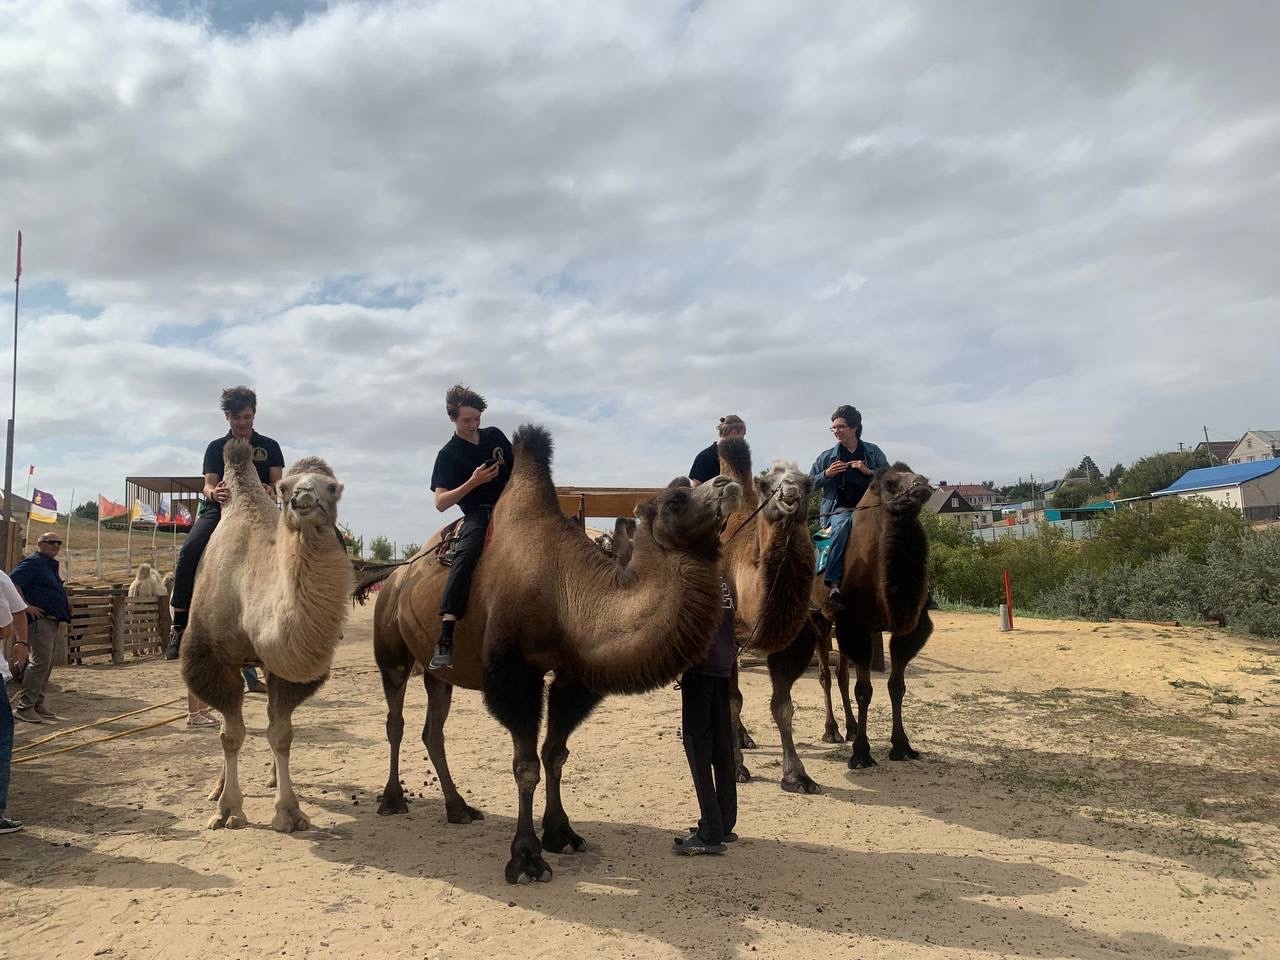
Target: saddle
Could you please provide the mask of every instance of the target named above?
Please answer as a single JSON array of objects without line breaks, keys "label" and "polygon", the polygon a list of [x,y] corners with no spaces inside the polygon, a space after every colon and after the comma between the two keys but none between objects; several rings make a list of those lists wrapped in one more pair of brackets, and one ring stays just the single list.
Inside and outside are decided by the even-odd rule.
[{"label": "saddle", "polygon": [[[442,566],[449,567],[454,563],[457,546],[461,538],[460,534],[461,528],[466,519],[466,516],[458,518],[445,526],[439,533],[440,541],[432,551],[434,559]],[[493,522],[491,517],[486,529],[484,545],[487,548],[492,539],[493,531]]]}]

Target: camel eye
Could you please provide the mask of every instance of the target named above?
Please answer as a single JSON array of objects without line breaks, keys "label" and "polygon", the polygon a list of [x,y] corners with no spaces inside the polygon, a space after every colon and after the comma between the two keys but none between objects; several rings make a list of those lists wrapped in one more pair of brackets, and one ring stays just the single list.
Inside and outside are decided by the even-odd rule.
[{"label": "camel eye", "polygon": [[334,483],[330,483],[327,488],[330,495],[336,494],[337,490],[337,485]]}]

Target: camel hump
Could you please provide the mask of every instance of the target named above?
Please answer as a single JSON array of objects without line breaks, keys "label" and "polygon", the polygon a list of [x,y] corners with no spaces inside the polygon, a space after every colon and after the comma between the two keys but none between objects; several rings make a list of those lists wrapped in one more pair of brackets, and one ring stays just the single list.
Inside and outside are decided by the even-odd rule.
[{"label": "camel hump", "polygon": [[554,444],[549,431],[540,425],[524,424],[516,430],[512,441],[513,449],[518,459],[522,454],[528,457],[541,467],[549,467],[552,459]]},{"label": "camel hump", "polygon": [[721,465],[721,472],[745,484],[751,477],[751,454],[749,445],[743,438],[737,437],[723,438],[718,442],[717,447]]},{"label": "camel hump", "polygon": [[316,456],[307,456],[296,461],[288,468],[287,477],[307,473],[319,473],[336,479],[336,475],[328,464],[323,458]]},{"label": "camel hump", "polygon": [[224,444],[224,467],[229,468],[250,464],[252,457],[252,449],[249,440],[231,438]]}]

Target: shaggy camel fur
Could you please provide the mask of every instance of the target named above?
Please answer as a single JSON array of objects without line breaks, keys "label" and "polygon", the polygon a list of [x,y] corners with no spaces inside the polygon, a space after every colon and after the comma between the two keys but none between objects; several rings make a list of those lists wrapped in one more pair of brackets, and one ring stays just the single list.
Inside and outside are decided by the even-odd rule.
[{"label": "shaggy camel fur", "polygon": [[146,563],[139,564],[134,580],[128,586],[127,596],[144,598],[149,597],[168,597],[168,591],[159,572]]},{"label": "shaggy camel fur", "polygon": [[[841,584],[843,610],[833,614],[827,603],[828,591],[820,575],[812,579],[812,597],[823,613],[813,616],[825,651],[833,620],[842,656],[841,686],[853,749],[848,766],[853,769],[875,765],[867,734],[867,714],[872,695],[870,676],[872,654],[881,631],[890,632],[890,672],[888,688],[893,714],[890,760],[918,759],[902,725],[905,668],[926,644],[933,627],[926,609],[928,542],[918,514],[933,492],[927,478],[914,473],[906,464],[899,462],[877,472],[858,507],[845,556]],[[856,674],[854,693],[859,712],[854,725],[848,697],[848,674],[843,657],[854,663]],[[824,688],[828,702],[828,725],[823,740],[839,741],[830,709],[830,673],[825,671]]]},{"label": "shaggy camel fur", "polygon": [[245,689],[239,669],[247,662],[261,662],[268,676],[268,739],[273,752],[277,792],[272,827],[285,833],[308,828],[310,820],[300,811],[289,773],[293,710],[325,682],[349,605],[352,575],[350,559],[333,534],[342,487],[324,460],[312,457],[297,461],[277,486],[284,509],[279,511],[257,477],[248,441],[232,439],[224,447],[225,477],[232,493],[200,563],[189,623],[181,649],[183,675],[191,692],[222,714],[223,772],[210,798],[219,802],[209,828],[240,827],[246,823],[236,761],[246,732],[241,709]]},{"label": "shaggy camel fur", "polygon": [[[724,534],[725,572],[739,598],[735,632],[741,647],[766,655],[772,688],[771,711],[781,738],[783,757],[781,787],[787,792],[821,793],[821,787],[809,777],[796,751],[792,732],[794,711],[790,690],[811,661],[816,637],[806,626],[809,616],[809,596],[814,564],[814,550],[807,528],[807,505],[813,482],[794,462],[775,461],[751,483],[751,454],[745,439],[733,438],[720,441],[721,471],[751,489],[740,512],[730,519]],[[756,746],[741,723],[742,698],[735,664],[731,695],[732,711],[737,734],[735,748],[738,782],[748,782],[752,777],[742,758],[742,748]]]},{"label": "shaggy camel fur", "polygon": [[[646,692],[670,682],[705,656],[721,616],[718,537],[721,521],[740,503],[741,489],[725,477],[691,490],[686,486],[669,488],[636,508],[638,522],[631,562],[621,567],[561,513],[550,474],[552,439],[542,427],[523,426],[513,436],[515,459],[511,480],[494,510],[491,540],[476,569],[467,614],[458,622],[453,668],[426,672],[427,714],[422,737],[441,784],[448,822],[467,823],[483,815],[464,801],[449,774],[443,733],[454,687],[483,690],[487,708],[512,734],[519,815],[505,876],[512,883],[552,879],[542,852],[581,851],[586,847],[563,809],[560,789],[569,736],[606,694]],[[405,692],[412,665],[430,658],[440,625],[435,615],[447,571],[429,556],[397,569],[379,594],[374,613],[374,646],[388,708],[389,772],[378,813],[405,813],[408,808],[398,774]],[[534,793],[540,778],[538,740],[544,701],[544,676],[555,671],[546,697],[547,729],[540,756],[547,780],[541,841],[533,825]]]}]

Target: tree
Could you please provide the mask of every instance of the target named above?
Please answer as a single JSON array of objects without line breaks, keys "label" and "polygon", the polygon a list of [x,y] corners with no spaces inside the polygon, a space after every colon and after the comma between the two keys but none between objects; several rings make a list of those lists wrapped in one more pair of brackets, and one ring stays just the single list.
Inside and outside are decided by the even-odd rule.
[{"label": "tree", "polygon": [[1141,497],[1169,486],[1189,470],[1211,465],[1208,452],[1203,450],[1158,453],[1137,460],[1125,471],[1117,492],[1120,498]]},{"label": "tree", "polygon": [[88,501],[74,508],[73,513],[75,517],[88,520],[97,521],[99,513],[98,508],[98,503],[96,501]]},{"label": "tree", "polygon": [[981,486],[986,489],[992,491],[996,491],[997,489],[996,482],[993,480],[985,480],[981,482]]},{"label": "tree", "polygon": [[1119,485],[1125,474],[1126,470],[1123,464],[1117,463],[1107,475],[1106,480],[1109,489],[1114,490],[1118,489]]},{"label": "tree", "polygon": [[421,544],[415,543],[409,543],[404,545],[401,549],[402,558],[407,560],[418,552],[421,548]]},{"label": "tree", "polygon": [[338,524],[338,530],[341,535],[349,553],[355,557],[361,557],[363,550],[363,543],[362,538],[357,538],[351,529],[345,524]]},{"label": "tree", "polygon": [[1089,488],[1084,482],[1061,487],[1053,494],[1052,503],[1054,507],[1062,509],[1076,508],[1090,502],[1093,496]]},{"label": "tree", "polygon": [[370,542],[370,556],[372,560],[382,562],[390,561],[393,556],[393,543],[384,536],[379,535]]},{"label": "tree", "polygon": [[1086,454],[1082,459],[1078,467],[1079,475],[1084,477],[1092,481],[1102,479],[1102,474],[1093,459]]}]

